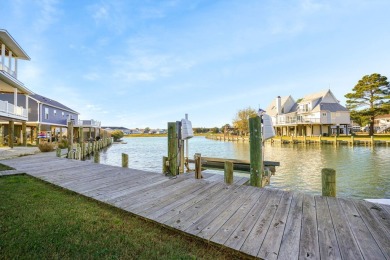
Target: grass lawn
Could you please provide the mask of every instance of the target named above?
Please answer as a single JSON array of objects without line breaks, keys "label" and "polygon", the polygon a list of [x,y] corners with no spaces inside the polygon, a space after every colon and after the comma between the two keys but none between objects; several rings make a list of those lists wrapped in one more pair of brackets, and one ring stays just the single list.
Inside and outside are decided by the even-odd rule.
[{"label": "grass lawn", "polygon": [[25,259],[145,259],[230,259],[239,258],[230,251],[196,240],[160,226],[133,216],[126,212],[43,182],[27,175],[0,177],[0,259],[20,258]]}]

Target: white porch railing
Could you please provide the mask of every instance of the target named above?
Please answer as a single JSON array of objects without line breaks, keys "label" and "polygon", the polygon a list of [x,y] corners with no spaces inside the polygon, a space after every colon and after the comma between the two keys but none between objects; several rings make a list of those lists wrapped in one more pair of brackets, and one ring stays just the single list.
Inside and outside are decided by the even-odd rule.
[{"label": "white porch railing", "polygon": [[0,62],[0,70],[7,72],[9,74],[15,78],[16,78],[16,72],[7,67],[8,66],[2,65]]},{"label": "white porch railing", "polygon": [[101,126],[101,122],[100,121],[92,120],[94,119],[88,120],[77,120],[71,119],[69,120],[68,118],[67,122],[72,121],[74,122],[74,126],[78,126],[93,127],[99,127]]},{"label": "white porch railing", "polygon": [[280,118],[278,115],[277,120],[277,121],[275,125],[280,125],[299,124],[318,124],[322,123],[320,118],[311,118],[293,117],[285,117],[281,116]]},{"label": "white porch railing", "polygon": [[0,100],[0,113],[11,118],[18,119],[23,119],[27,120],[28,118],[28,110],[20,106],[16,106],[6,101],[4,101]]}]

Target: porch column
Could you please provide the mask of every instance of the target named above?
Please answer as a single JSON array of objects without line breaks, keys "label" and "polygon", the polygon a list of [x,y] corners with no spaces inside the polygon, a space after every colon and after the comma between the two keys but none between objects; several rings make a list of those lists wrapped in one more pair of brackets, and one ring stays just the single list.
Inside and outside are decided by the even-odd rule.
[{"label": "porch column", "polygon": [[295,126],[294,129],[294,136],[297,137],[298,136],[297,133],[297,126]]},{"label": "porch column", "polygon": [[15,78],[17,78],[17,72],[18,68],[17,64],[17,60],[15,57],[14,62],[14,68]]},{"label": "porch column", "polygon": [[5,64],[5,44],[1,44],[1,64],[3,68]]},{"label": "porch column", "polygon": [[29,107],[29,96],[27,95],[25,95],[26,100],[25,101],[26,105],[25,109],[26,107],[27,119],[28,117],[29,109],[28,105]]},{"label": "porch column", "polygon": [[41,124],[38,124],[37,127],[37,131],[36,138],[37,142],[36,140],[37,146],[40,142],[40,139],[38,138],[38,134],[42,133],[41,132]]},{"label": "porch column", "polygon": [[14,146],[14,121],[10,120],[12,121],[9,121],[8,130],[8,146],[11,148],[15,147]]},{"label": "porch column", "polygon": [[12,65],[11,61],[12,57],[12,51],[9,51],[9,55],[8,58],[9,56],[8,62],[8,64],[9,72],[13,71],[12,70],[11,65]]},{"label": "porch column", "polygon": [[62,138],[62,127],[60,127],[59,130],[59,135],[58,142],[61,142]]},{"label": "porch column", "polygon": [[13,113],[16,114],[17,108],[17,90],[18,92],[17,88],[14,88],[14,109]]},{"label": "porch column", "polygon": [[23,138],[22,142],[23,146],[25,146],[26,148],[27,144],[27,136],[26,125],[26,121],[23,121],[22,124],[22,140]]}]

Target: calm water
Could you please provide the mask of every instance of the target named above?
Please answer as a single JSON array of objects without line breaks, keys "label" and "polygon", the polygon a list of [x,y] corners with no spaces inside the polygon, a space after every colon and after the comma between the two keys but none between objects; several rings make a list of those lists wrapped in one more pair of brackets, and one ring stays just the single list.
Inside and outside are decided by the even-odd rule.
[{"label": "calm water", "polygon": [[[382,147],[356,147],[325,145],[294,145],[266,144],[265,151],[265,160],[280,162],[281,166],[276,168],[276,175],[271,177],[271,186],[285,190],[294,190],[316,194],[321,194],[321,168],[334,168],[337,173],[337,197],[370,198],[390,198],[390,148]],[[162,169],[162,157],[167,155],[167,139],[163,137],[154,137],[152,138],[124,138],[125,144],[114,144],[101,154],[101,163],[119,166],[121,165],[121,153],[127,153],[129,157],[129,167],[144,170],[160,173]],[[232,158],[249,160],[249,144],[217,141],[206,139],[202,137],[195,137],[189,140],[189,149],[190,159],[197,152],[206,157]],[[215,173],[223,174],[223,171],[211,171]]]}]

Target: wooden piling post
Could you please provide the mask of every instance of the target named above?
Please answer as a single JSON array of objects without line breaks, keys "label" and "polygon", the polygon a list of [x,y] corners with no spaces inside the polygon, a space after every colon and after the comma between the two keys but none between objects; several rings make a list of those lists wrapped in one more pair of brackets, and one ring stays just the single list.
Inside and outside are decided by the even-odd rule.
[{"label": "wooden piling post", "polygon": [[336,197],[336,172],[334,169],[328,168],[323,168],[322,171],[322,196]]},{"label": "wooden piling post", "polygon": [[202,171],[201,155],[200,153],[196,153],[195,156],[195,179],[199,179],[203,178],[201,171]]},{"label": "wooden piling post", "polygon": [[15,147],[14,146],[14,121],[12,120],[9,121],[8,130],[8,146],[11,148]]},{"label": "wooden piling post", "polygon": [[128,154],[122,153],[122,167],[127,168],[128,168]]},{"label": "wooden piling post", "polygon": [[179,154],[178,147],[178,139],[177,126],[176,122],[169,122],[168,125],[168,153],[169,167],[169,171],[170,175],[176,176],[178,173],[178,152]]},{"label": "wooden piling post", "polygon": [[262,181],[263,166],[262,149],[261,125],[261,118],[258,116],[249,119],[250,139],[250,186],[261,187]]},{"label": "wooden piling post", "polygon": [[22,130],[23,142],[23,146],[25,146],[26,148],[27,144],[27,134],[26,125],[26,121],[23,121],[22,124]]},{"label": "wooden piling post", "polygon": [[57,157],[61,157],[61,148],[57,148],[56,151],[56,155]]},{"label": "wooden piling post", "polygon": [[98,151],[94,151],[94,163],[100,163],[100,155]]},{"label": "wooden piling post", "polygon": [[233,162],[229,161],[225,161],[224,166],[224,179],[226,184],[232,184],[233,182]]},{"label": "wooden piling post", "polygon": [[184,140],[179,140],[180,144],[180,162],[179,173],[182,174],[184,173],[184,165],[185,161],[184,150]]},{"label": "wooden piling post", "polygon": [[167,156],[163,156],[163,160],[162,169],[163,174],[169,173],[168,172],[168,165],[167,161],[168,163],[168,158]]}]

